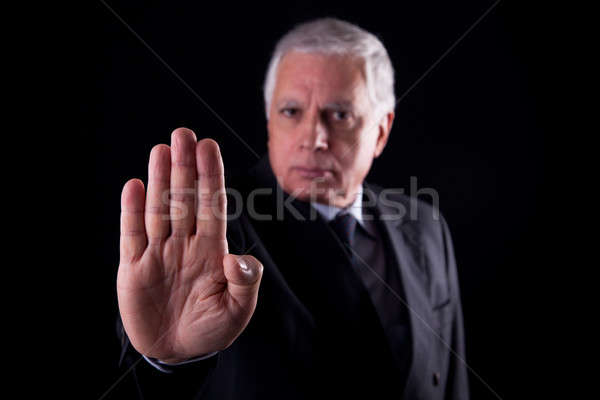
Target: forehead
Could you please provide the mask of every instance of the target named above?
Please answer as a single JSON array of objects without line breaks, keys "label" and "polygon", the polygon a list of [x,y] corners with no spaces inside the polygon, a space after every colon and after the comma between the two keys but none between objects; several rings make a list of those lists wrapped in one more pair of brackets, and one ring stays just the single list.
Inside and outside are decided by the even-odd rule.
[{"label": "forehead", "polygon": [[354,56],[333,54],[311,53],[293,51],[283,56],[278,67],[274,97],[296,97],[300,98],[313,95],[321,97],[326,97],[330,100],[354,101],[364,94],[365,86],[363,60]]}]

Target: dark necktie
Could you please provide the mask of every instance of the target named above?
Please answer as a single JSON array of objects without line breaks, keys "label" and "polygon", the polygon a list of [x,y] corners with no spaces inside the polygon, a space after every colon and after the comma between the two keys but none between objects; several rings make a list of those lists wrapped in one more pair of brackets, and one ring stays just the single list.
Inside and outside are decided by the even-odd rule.
[{"label": "dark necktie", "polygon": [[357,221],[352,214],[341,211],[330,223],[330,225],[340,240],[344,245],[346,250],[351,257],[352,253],[350,249],[353,245],[354,239],[354,235]]},{"label": "dark necktie", "polygon": [[[368,236],[365,230],[356,227],[358,222],[349,212],[341,211],[329,224],[342,243],[352,266],[369,294],[386,336],[393,356],[402,374],[402,379],[406,379],[411,358],[410,335],[407,309],[398,296],[404,297],[399,272],[395,265],[392,251],[387,248],[387,244],[381,236],[377,239],[381,243],[377,250],[385,256],[384,261],[378,261],[367,249],[372,249],[373,238]],[[380,230],[380,234],[384,231]]]}]

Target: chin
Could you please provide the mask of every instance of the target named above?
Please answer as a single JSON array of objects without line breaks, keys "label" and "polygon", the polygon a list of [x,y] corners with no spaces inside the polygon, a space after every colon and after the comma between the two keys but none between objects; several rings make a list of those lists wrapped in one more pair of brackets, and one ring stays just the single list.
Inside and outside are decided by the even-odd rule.
[{"label": "chin", "polygon": [[335,185],[329,184],[322,182],[306,180],[294,180],[286,185],[282,185],[284,191],[296,198],[303,201],[315,201],[320,203],[329,204],[332,197],[335,197],[336,189]]}]

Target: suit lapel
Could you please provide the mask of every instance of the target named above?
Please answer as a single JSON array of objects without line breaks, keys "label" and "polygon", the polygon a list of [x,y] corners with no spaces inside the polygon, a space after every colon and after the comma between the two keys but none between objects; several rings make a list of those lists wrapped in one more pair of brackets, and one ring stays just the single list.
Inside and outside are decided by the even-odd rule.
[{"label": "suit lapel", "polygon": [[[418,398],[417,389],[417,383],[423,379],[416,373],[429,370],[427,363],[429,359],[430,343],[428,339],[429,335],[424,335],[423,332],[428,326],[432,326],[432,318],[430,300],[428,295],[429,279],[425,262],[425,255],[421,244],[416,236],[417,231],[414,226],[414,222],[409,220],[408,215],[400,215],[400,210],[378,201],[377,207],[382,225],[390,240],[390,244],[399,270],[408,309],[413,353],[411,366],[405,389],[405,398]],[[409,209],[408,204],[404,204],[405,210]]]}]

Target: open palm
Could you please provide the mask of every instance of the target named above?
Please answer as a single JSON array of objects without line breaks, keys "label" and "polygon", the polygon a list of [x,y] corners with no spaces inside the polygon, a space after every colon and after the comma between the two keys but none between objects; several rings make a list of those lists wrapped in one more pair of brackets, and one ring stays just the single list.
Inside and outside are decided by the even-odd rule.
[{"label": "open palm", "polygon": [[157,145],[151,150],[147,193],[141,180],[131,179],[123,188],[121,206],[120,262],[117,281],[119,308],[124,327],[133,346],[142,354],[169,362],[180,361],[228,347],[247,325],[255,309],[263,265],[251,256],[236,256],[229,254],[226,236],[226,201],[224,182],[223,164],[218,146],[213,140],[205,139],[197,142],[193,131],[181,128],[174,131],[171,138],[171,146]]}]

